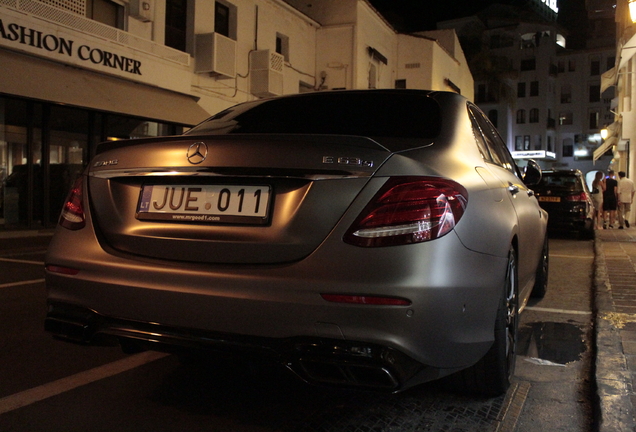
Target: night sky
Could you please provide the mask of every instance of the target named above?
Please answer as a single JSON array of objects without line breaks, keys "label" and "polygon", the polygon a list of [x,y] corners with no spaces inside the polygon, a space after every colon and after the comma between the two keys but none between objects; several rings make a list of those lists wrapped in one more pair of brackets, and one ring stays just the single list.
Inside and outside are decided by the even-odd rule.
[{"label": "night sky", "polygon": [[[424,30],[431,30],[436,28],[436,22],[473,15],[479,12],[492,4],[515,4],[522,0],[439,0],[435,1],[427,0],[369,0],[372,5],[391,23],[396,30],[405,33]],[[582,24],[586,22],[585,0],[558,0],[559,11],[558,22],[566,28],[573,37],[582,37],[588,25]]]}]

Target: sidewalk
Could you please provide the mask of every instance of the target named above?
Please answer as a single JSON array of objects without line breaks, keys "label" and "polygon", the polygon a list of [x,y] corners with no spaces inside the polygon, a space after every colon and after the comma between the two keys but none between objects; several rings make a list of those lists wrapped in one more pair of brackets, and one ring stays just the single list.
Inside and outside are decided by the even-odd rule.
[{"label": "sidewalk", "polygon": [[617,229],[597,230],[595,242],[595,289],[596,345],[597,349],[595,367],[597,389],[600,405],[600,432],[611,432],[636,431],[635,414],[636,398],[634,377],[636,377],[636,227],[629,229]]}]

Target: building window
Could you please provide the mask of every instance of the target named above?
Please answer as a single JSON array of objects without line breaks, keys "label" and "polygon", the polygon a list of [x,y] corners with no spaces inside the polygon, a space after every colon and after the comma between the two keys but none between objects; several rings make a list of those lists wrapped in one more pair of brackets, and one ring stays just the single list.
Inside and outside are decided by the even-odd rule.
[{"label": "building window", "polygon": [[532,59],[527,59],[521,60],[520,66],[520,70],[523,71],[531,71],[536,69],[536,59],[534,58],[530,58]]},{"label": "building window", "polygon": [[515,139],[515,150],[518,151],[523,151],[530,150],[531,148],[531,142],[530,137],[529,135],[525,135],[523,136],[516,136]]},{"label": "building window", "polygon": [[562,156],[565,157],[573,157],[573,142],[571,138],[567,138],[563,140],[562,152]]},{"label": "building window", "polygon": [[559,125],[572,125],[573,123],[573,117],[572,112],[561,112],[559,115]]},{"label": "building window", "polygon": [[489,110],[488,117],[492,124],[496,127],[498,127],[498,111],[495,109]]},{"label": "building window", "polygon": [[539,94],[539,82],[537,81],[532,81],[530,84],[530,95],[531,97],[540,95]]},{"label": "building window", "polygon": [[188,0],[167,0],[166,3],[165,30],[165,45],[172,48],[185,52],[186,52],[187,27],[188,11]]},{"label": "building window", "polygon": [[598,111],[591,111],[589,114],[589,129],[599,129],[600,117],[600,112]]},{"label": "building window", "polygon": [[526,83],[524,82],[519,82],[517,85],[517,97],[521,98],[526,96]]},{"label": "building window", "polygon": [[86,4],[86,14],[88,18],[113,27],[123,30],[124,28],[124,7],[114,2],[107,0],[88,0]]},{"label": "building window", "polygon": [[593,84],[589,86],[589,102],[600,102],[601,98],[600,91],[600,85],[598,84]]},{"label": "building window", "polygon": [[281,54],[286,62],[289,62],[289,37],[285,35],[280,33],[276,33],[276,53]]},{"label": "building window", "polygon": [[539,110],[540,109],[534,108],[529,111],[529,122],[532,123],[538,123],[539,121]]},{"label": "building window", "polygon": [[592,58],[590,64],[590,75],[592,76],[596,76],[600,75],[600,60],[597,58]]},{"label": "building window", "polygon": [[606,71],[609,70],[615,66],[615,62],[616,60],[615,56],[611,56],[607,58],[606,69]]},{"label": "building window", "polygon": [[215,3],[214,32],[234,40],[237,40],[237,8],[233,4],[223,0],[217,0]]},{"label": "building window", "polygon": [[561,89],[561,95],[560,99],[562,104],[572,103],[572,100],[571,85],[569,84],[562,84]]},{"label": "building window", "polygon": [[576,61],[574,60],[569,60],[568,65],[568,71],[570,72],[574,72],[576,69]]},{"label": "building window", "polygon": [[214,31],[224,36],[229,37],[230,19],[230,14],[229,7],[219,2],[215,2],[215,24]]},{"label": "building window", "polygon": [[406,79],[397,79],[399,80],[395,80],[395,88],[398,89],[405,89],[407,88]]},{"label": "building window", "polygon": [[526,122],[525,117],[525,110],[523,109],[519,109],[518,111],[517,109],[516,119],[516,123],[519,124],[523,124]]}]

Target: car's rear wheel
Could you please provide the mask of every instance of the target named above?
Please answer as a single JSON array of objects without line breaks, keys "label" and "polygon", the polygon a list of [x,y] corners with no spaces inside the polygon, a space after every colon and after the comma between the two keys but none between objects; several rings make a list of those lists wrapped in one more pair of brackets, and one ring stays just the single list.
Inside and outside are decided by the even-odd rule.
[{"label": "car's rear wheel", "polygon": [[549,248],[548,239],[547,235],[546,235],[539,263],[538,262],[536,273],[534,286],[531,295],[537,298],[543,298],[547,291],[548,280],[549,264]]},{"label": "car's rear wheel", "polygon": [[518,310],[518,289],[516,252],[512,246],[509,252],[508,262],[504,285],[495,323],[495,339],[491,348],[481,360],[470,368],[462,371],[464,385],[469,391],[491,396],[497,396],[506,392],[510,385],[511,379],[514,373],[519,315]]}]

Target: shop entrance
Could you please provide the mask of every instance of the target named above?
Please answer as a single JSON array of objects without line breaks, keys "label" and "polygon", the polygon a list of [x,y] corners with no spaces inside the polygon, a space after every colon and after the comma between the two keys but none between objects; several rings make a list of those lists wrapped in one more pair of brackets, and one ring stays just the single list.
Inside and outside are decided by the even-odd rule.
[{"label": "shop entrance", "polygon": [[55,226],[62,206],[71,185],[93,155],[99,141],[177,134],[182,132],[182,127],[175,125],[155,122],[142,119],[16,98],[0,97],[0,230],[51,228]]}]

